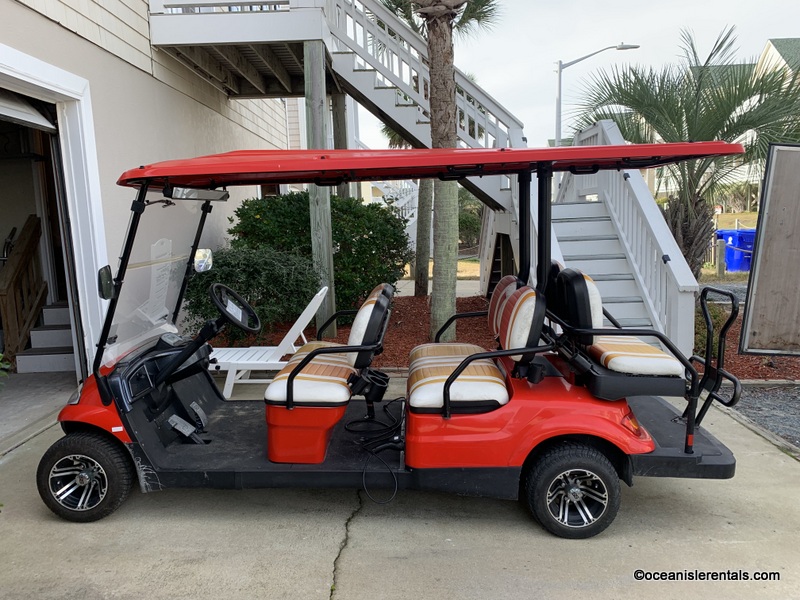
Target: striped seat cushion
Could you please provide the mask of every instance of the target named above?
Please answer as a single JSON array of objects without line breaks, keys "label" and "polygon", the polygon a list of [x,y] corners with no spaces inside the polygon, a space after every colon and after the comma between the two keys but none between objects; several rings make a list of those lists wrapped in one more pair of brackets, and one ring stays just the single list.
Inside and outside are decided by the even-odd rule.
[{"label": "striped seat cushion", "polygon": [[497,336],[500,330],[500,325],[504,307],[507,301],[517,288],[518,279],[513,275],[505,275],[497,284],[493,290],[488,310],[488,321],[490,330],[493,335]]},{"label": "striped seat cushion", "polygon": [[413,369],[415,363],[422,359],[427,360],[446,360],[455,357],[459,357],[463,358],[472,354],[485,351],[485,349],[477,345],[464,343],[427,343],[415,347],[411,352],[409,360],[410,369]]},{"label": "striped seat cushion", "polygon": [[635,337],[629,336],[595,336],[595,343],[589,346],[588,350],[592,358],[610,370],[622,373],[637,375],[670,376],[685,377],[685,368],[677,359]]},{"label": "striped seat cushion", "polygon": [[[293,384],[293,401],[298,404],[331,406],[347,404],[351,395],[348,378],[357,371],[348,363],[347,354],[341,354],[325,354],[316,356],[295,378]],[[336,343],[314,341],[306,344],[298,350],[287,364],[276,376],[265,392],[266,403],[277,404],[286,403],[287,383],[290,374],[299,363],[313,350],[322,347],[336,347]]]},{"label": "striped seat cushion", "polygon": [[[413,408],[441,408],[443,404],[444,383],[466,356],[478,352],[484,352],[483,348],[467,344],[426,344],[413,350],[407,385],[407,394],[409,405]],[[509,397],[503,375],[491,359],[473,361],[462,373],[450,388],[450,400],[457,405],[461,403],[490,403],[497,407],[508,403]]]}]

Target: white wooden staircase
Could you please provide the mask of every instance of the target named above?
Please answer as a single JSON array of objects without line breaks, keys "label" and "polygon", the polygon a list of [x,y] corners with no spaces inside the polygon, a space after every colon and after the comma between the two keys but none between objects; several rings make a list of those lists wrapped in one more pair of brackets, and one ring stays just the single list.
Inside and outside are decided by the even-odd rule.
[{"label": "white wooden staircase", "polygon": [[16,354],[16,372],[21,373],[52,372],[75,372],[75,359],[70,321],[70,312],[67,303],[63,302],[43,307],[40,320],[41,324],[31,330],[30,343],[30,348]]},{"label": "white wooden staircase", "polygon": [[604,203],[594,201],[555,204],[552,208],[553,224],[563,255],[565,266],[576,268],[589,275],[594,279],[603,298],[604,306],[624,326],[652,328],[653,323],[645,308],[643,299],[615,227]]}]

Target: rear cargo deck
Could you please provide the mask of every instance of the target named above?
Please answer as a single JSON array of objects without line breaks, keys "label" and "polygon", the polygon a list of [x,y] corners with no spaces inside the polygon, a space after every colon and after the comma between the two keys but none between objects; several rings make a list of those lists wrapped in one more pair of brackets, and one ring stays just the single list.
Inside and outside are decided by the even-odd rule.
[{"label": "rear cargo deck", "polygon": [[642,455],[632,455],[633,474],[637,476],[718,479],[725,479],[733,477],[735,472],[735,459],[731,451],[705,429],[701,427],[696,428],[694,436],[694,454],[685,454],[684,449],[686,425],[678,409],[662,398],[656,397],[632,397],[627,399],[639,423],[650,433],[656,444],[654,452]]}]

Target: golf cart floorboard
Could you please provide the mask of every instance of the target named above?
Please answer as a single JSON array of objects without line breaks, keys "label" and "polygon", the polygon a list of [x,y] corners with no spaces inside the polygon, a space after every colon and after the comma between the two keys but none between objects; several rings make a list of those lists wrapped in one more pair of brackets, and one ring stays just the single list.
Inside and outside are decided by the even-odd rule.
[{"label": "golf cart floorboard", "polygon": [[702,427],[697,427],[694,436],[693,454],[686,454],[684,450],[686,426],[679,410],[663,398],[657,397],[629,397],[628,402],[638,421],[650,434],[657,446],[652,453],[631,455],[633,474],[637,476],[718,479],[726,479],[734,476],[735,468],[735,458],[728,448]]},{"label": "golf cart floorboard", "polygon": [[[364,422],[366,407],[364,400],[352,399],[341,421],[334,427],[324,462],[317,464],[275,463],[267,459],[267,432],[264,403],[256,401],[226,401],[211,413],[203,439],[210,440],[207,444],[172,443],[168,448],[159,448],[147,457],[153,468],[139,475],[144,478],[143,491],[178,487],[245,488],[271,488],[284,487],[393,489],[424,489],[472,496],[517,499],[521,469],[516,467],[504,468],[409,469],[405,467],[403,452],[388,448],[374,457],[360,445],[363,434],[345,431],[345,424],[356,421]],[[376,419],[388,422],[383,406],[387,405],[395,418],[399,419],[402,413],[402,402],[387,402],[376,405]]]},{"label": "golf cart floorboard", "polygon": [[[317,464],[272,463],[267,459],[267,428],[264,403],[259,401],[227,401],[220,404],[209,416],[206,433],[199,435],[207,444],[174,443],[154,457],[154,462],[166,469],[195,470],[202,464],[204,470],[213,471],[229,470],[246,471],[267,471],[274,472],[303,470],[352,471],[361,472],[369,455],[359,444],[362,434],[347,432],[344,427],[348,422],[362,419],[366,413],[365,402],[351,399],[344,417],[333,429],[331,440],[324,463]],[[381,453],[381,458],[394,468],[398,468],[400,464],[400,452],[393,450],[387,450]],[[367,469],[387,471],[380,461],[373,459]],[[400,415],[400,402],[390,406],[396,419]],[[376,408],[376,417],[386,419],[380,404]]]}]

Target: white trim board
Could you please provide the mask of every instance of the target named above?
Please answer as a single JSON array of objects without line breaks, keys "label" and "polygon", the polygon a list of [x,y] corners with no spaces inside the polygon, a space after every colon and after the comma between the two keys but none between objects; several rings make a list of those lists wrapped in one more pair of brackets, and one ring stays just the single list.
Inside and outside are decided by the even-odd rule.
[{"label": "white trim board", "polygon": [[0,43],[0,87],[31,97],[56,104],[67,202],[74,248],[76,276],[87,365],[92,364],[96,341],[99,337],[107,303],[99,298],[96,289],[96,272],[108,262],[96,145],[89,84],[87,80]]}]

